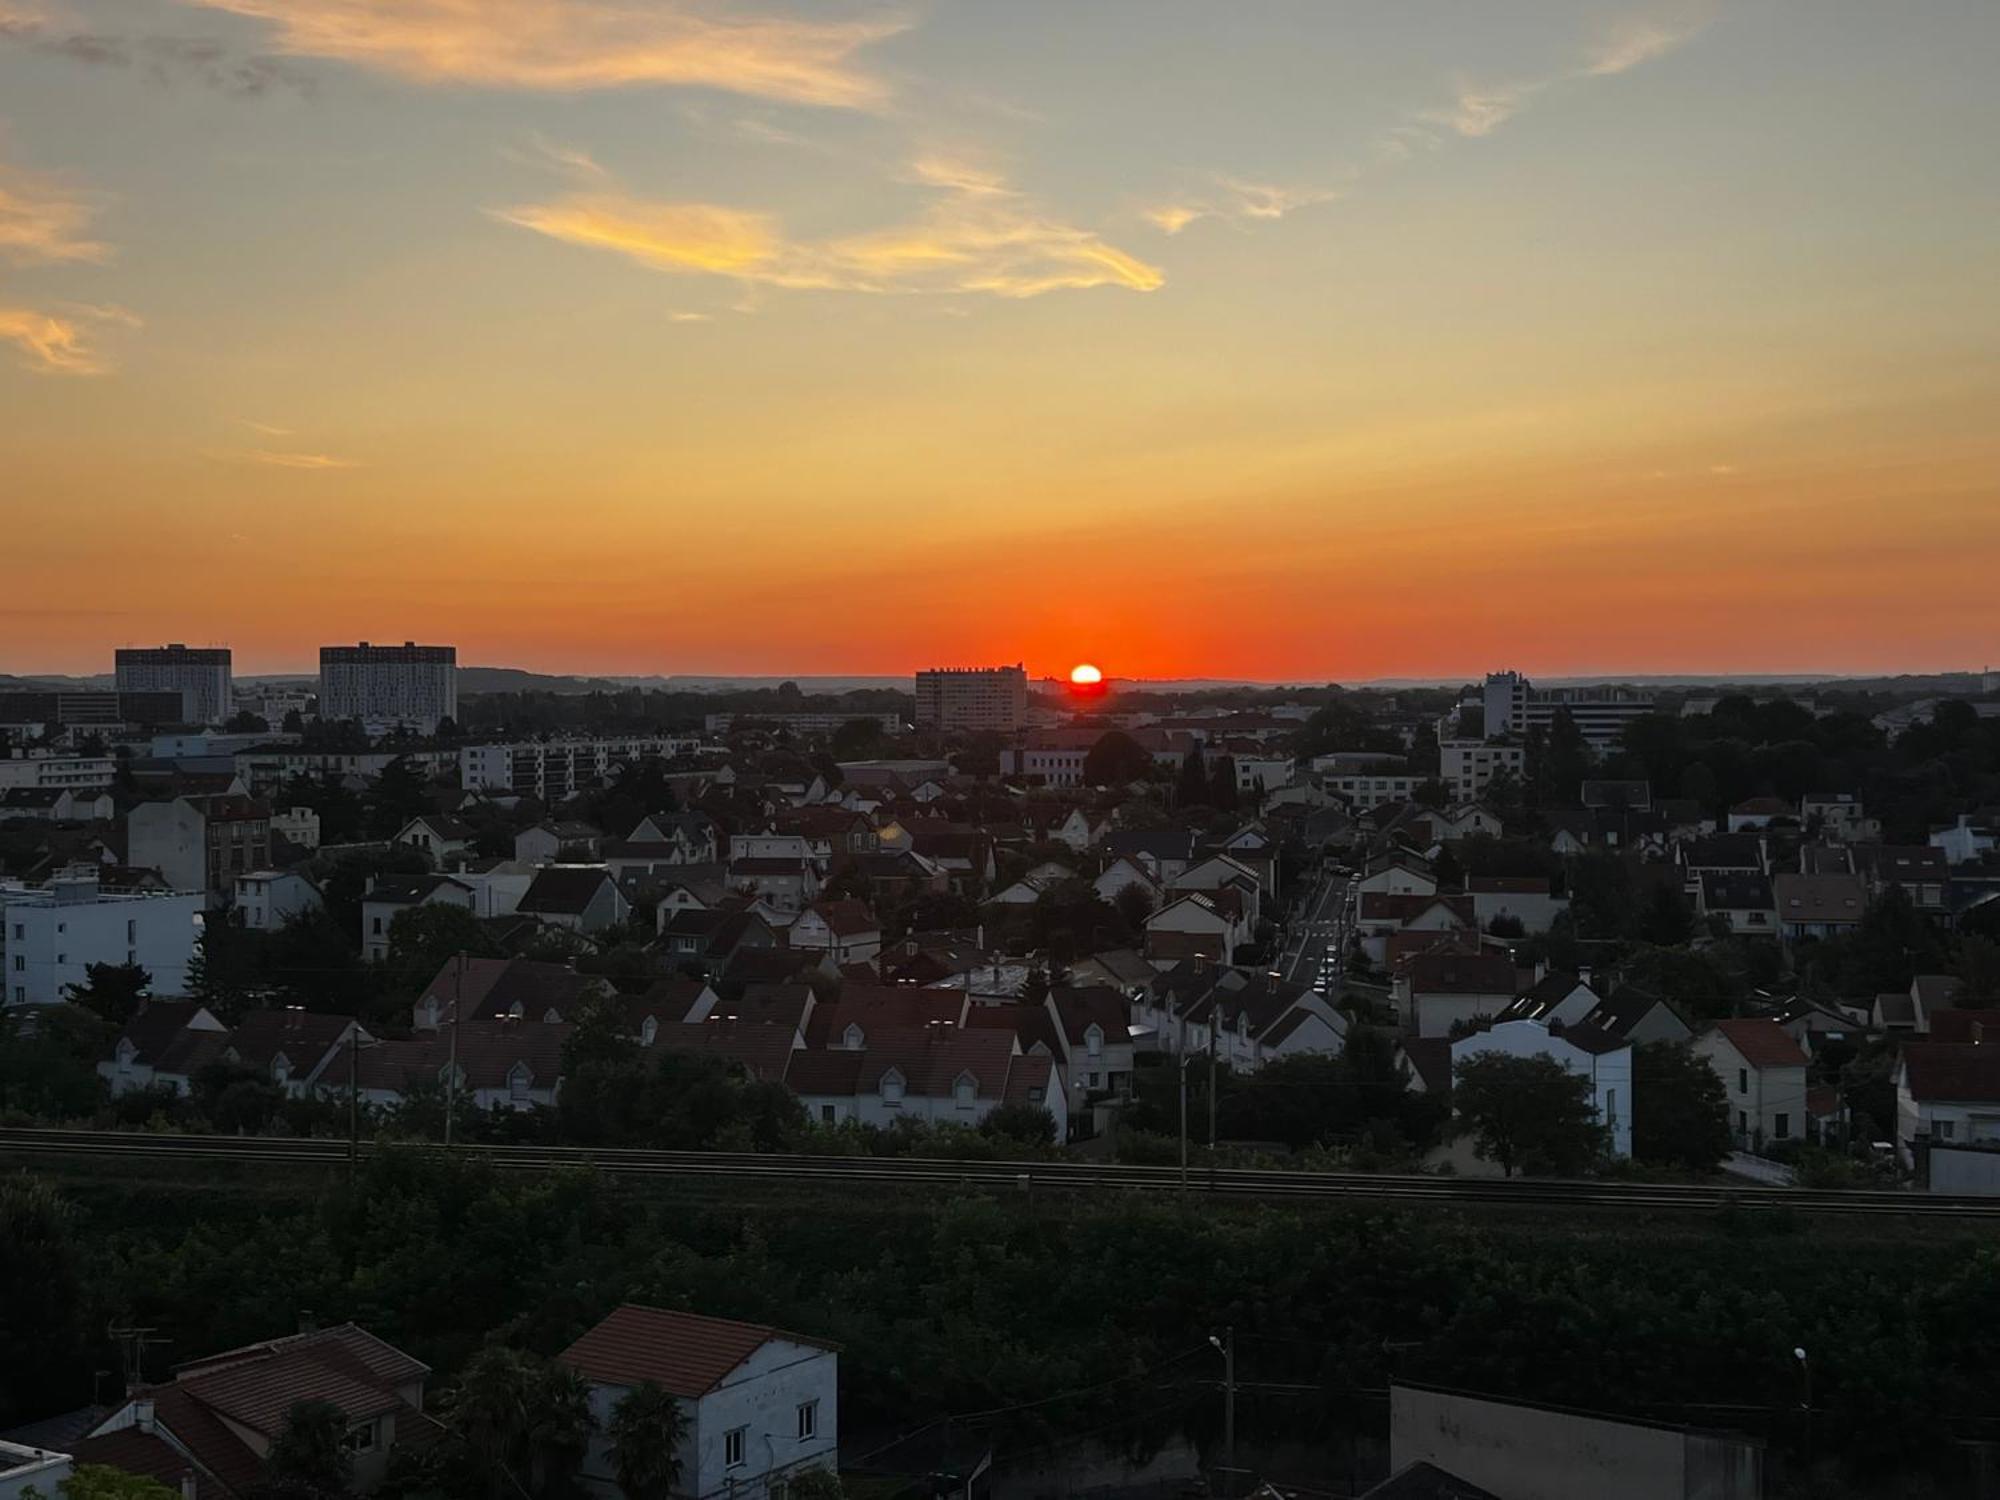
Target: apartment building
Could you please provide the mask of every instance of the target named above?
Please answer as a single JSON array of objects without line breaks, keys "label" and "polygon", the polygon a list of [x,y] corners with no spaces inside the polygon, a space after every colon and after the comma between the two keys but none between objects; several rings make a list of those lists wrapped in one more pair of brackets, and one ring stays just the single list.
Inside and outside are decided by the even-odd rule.
[{"label": "apartment building", "polygon": [[1440,741],[1440,779],[1450,791],[1455,802],[1475,801],[1482,796],[1497,774],[1504,771],[1518,779],[1525,779],[1525,748],[1521,744],[1470,739],[1450,739]]},{"label": "apartment building", "polygon": [[115,653],[115,686],[120,693],[174,692],[180,695],[182,707],[178,722],[193,724],[220,724],[233,713],[232,653],[228,647],[191,647],[177,643],[158,647],[120,648]]},{"label": "apartment building", "polygon": [[467,746],[459,752],[461,784],[464,788],[533,797],[546,803],[559,802],[614,779],[619,766],[646,759],[670,759],[693,752],[701,743],[693,737],[643,736],[635,737],[562,739]]},{"label": "apartment building", "polygon": [[1024,724],[1027,706],[1027,676],[1023,665],[1007,667],[934,669],[918,672],[915,678],[916,722],[919,728],[1016,733]]},{"label": "apartment building", "polygon": [[433,733],[441,719],[457,716],[456,647],[407,643],[400,646],[377,645],[364,641],[352,646],[327,646],[320,649],[319,716],[322,720],[404,725],[423,733]]},{"label": "apartment building", "polygon": [[94,874],[60,877],[41,887],[0,886],[0,925],[5,934],[3,978],[7,1005],[44,1005],[62,1002],[67,986],[85,984],[87,966],[136,964],[148,971],[155,996],[183,994],[204,917],[204,897],[193,892],[113,892],[101,890]]},{"label": "apartment building", "polygon": [[1490,741],[1505,737],[1524,742],[1531,730],[1548,730],[1559,710],[1566,710],[1585,741],[1600,751],[1615,744],[1628,723],[1653,711],[1656,699],[1651,694],[1624,687],[1597,684],[1539,689],[1518,672],[1505,671],[1487,675],[1484,690],[1484,738]]}]

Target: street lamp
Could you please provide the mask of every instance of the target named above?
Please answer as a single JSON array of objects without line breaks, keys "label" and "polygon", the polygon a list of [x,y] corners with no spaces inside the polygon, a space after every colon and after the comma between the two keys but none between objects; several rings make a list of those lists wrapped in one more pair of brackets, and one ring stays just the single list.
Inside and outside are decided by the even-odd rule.
[{"label": "street lamp", "polygon": [[1235,1437],[1236,1389],[1234,1358],[1235,1351],[1233,1325],[1226,1327],[1223,1337],[1210,1335],[1208,1341],[1224,1358],[1225,1425],[1225,1493],[1234,1490],[1236,1477],[1236,1446]]},{"label": "street lamp", "polygon": [[1814,1435],[1811,1381],[1812,1377],[1811,1366],[1807,1351],[1804,1347],[1795,1347],[1792,1354],[1798,1365],[1801,1379],[1801,1401],[1800,1406],[1804,1428],[1804,1453],[1806,1474],[1809,1480],[1813,1465]]}]

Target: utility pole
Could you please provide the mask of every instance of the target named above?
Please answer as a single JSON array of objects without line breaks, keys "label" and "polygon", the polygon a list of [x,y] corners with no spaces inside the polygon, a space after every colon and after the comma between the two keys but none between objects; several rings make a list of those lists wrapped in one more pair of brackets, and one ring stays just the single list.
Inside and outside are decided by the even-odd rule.
[{"label": "utility pole", "polygon": [[1225,1496],[1234,1490],[1236,1483],[1236,1451],[1235,1428],[1236,1406],[1235,1349],[1233,1325],[1229,1325],[1221,1338],[1211,1335],[1209,1341],[1224,1357],[1225,1428],[1224,1439],[1225,1452],[1224,1475]]},{"label": "utility pole", "polygon": [[458,1089],[458,1071],[457,1067],[458,1031],[465,984],[466,955],[462,949],[455,957],[455,981],[448,1055],[446,1112],[444,1126],[444,1146],[448,1151],[453,1144],[455,1108]]},{"label": "utility pole", "polygon": [[1179,1157],[1180,1193],[1183,1206],[1186,1202],[1188,1190],[1188,1098],[1186,1032],[1184,1009],[1177,1005],[1175,1012],[1177,1031],[1176,1049],[1179,1080]]}]

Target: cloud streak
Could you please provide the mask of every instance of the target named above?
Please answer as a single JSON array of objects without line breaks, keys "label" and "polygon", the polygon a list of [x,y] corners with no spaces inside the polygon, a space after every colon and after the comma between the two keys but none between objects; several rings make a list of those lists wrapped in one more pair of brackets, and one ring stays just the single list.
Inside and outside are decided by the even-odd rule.
[{"label": "cloud streak", "polygon": [[794,103],[843,108],[879,109],[888,99],[885,84],[854,66],[855,53],[907,28],[898,17],[821,20],[730,14],[685,0],[183,0],[191,4],[269,23],[280,54],[348,62],[417,83],[561,91],[652,85],[703,87]]},{"label": "cloud streak", "polygon": [[1580,63],[1540,78],[1503,82],[1461,81],[1454,103],[1448,108],[1425,110],[1415,116],[1419,124],[1446,128],[1463,137],[1476,139],[1491,135],[1545,91],[1573,81],[1621,75],[1664,56],[1682,46],[1704,29],[1713,17],[1713,0],[1688,0],[1667,12],[1628,14],[1604,27]]},{"label": "cloud streak", "polygon": [[0,260],[16,268],[76,262],[103,263],[111,258],[110,247],[84,233],[98,208],[93,200],[56,179],[0,163]]},{"label": "cloud streak", "polygon": [[1274,222],[1301,208],[1338,199],[1340,192],[1336,188],[1291,186],[1218,175],[1210,193],[1177,198],[1141,211],[1143,217],[1164,233],[1175,236],[1194,223],[1207,219],[1219,219],[1241,224],[1255,221]]},{"label": "cloud streak", "polygon": [[325,471],[353,469],[360,466],[353,461],[321,453],[275,451],[259,449],[211,450],[210,456],[221,461],[247,463],[304,471]]},{"label": "cloud streak", "polygon": [[0,303],[0,342],[13,346],[23,367],[40,374],[76,376],[102,375],[112,368],[108,359],[95,345],[95,335],[102,325],[114,323],[137,327],[138,320],[122,309],[69,305],[56,312],[25,306]]},{"label": "cloud streak", "polygon": [[651,200],[616,191],[586,192],[495,211],[499,219],[566,243],[611,252],[660,271],[730,277],[750,286],[871,293],[974,292],[1021,299],[1059,290],[1106,286],[1152,292],[1165,282],[1161,270],[1105,241],[1094,232],[1038,212],[998,174],[942,158],[924,157],[912,165],[909,176],[934,196],[922,212],[907,222],[866,233],[818,241],[793,239],[772,215],[707,203]]},{"label": "cloud streak", "polygon": [[184,78],[229,95],[255,98],[283,85],[305,94],[311,87],[305,76],[278,58],[240,54],[209,38],[162,35],[133,36],[77,30],[50,21],[45,15],[0,6],[0,40],[34,53],[81,65],[140,70],[162,85]]}]

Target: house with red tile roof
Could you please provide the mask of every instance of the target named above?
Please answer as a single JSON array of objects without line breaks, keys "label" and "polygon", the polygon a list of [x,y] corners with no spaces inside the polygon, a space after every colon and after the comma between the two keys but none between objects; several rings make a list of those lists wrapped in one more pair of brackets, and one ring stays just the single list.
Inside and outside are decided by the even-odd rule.
[{"label": "house with red tile roof", "polygon": [[1728,1097],[1731,1128],[1740,1147],[1751,1150],[1773,1141],[1804,1138],[1808,1115],[1806,1054],[1778,1021],[1762,1018],[1740,1018],[1718,1021],[1694,1040],[1694,1049],[1720,1077]]},{"label": "house with red tile roof", "polygon": [[442,1429],[422,1411],[428,1367],[352,1323],[278,1338],[213,1355],[178,1366],[169,1382],[138,1388],[100,1420],[72,1450],[77,1465],[99,1464],[157,1480],[192,1500],[228,1500],[253,1494],[267,1482],[266,1460],[294,1405],[305,1400],[331,1403],[343,1416],[355,1487],[366,1491],[381,1480],[395,1446],[433,1441]]},{"label": "house with red tile roof", "polygon": [[608,1435],[617,1406],[634,1390],[650,1385],[672,1397],[686,1420],[677,1455],[681,1473],[674,1493],[697,1500],[720,1496],[769,1496],[809,1470],[835,1468],[838,1445],[838,1345],[816,1337],[760,1325],[628,1303],[616,1309],[556,1358],[588,1383],[594,1427],[579,1475],[590,1494],[622,1500]]},{"label": "house with red tile roof", "polygon": [[1392,981],[1392,993],[1406,1031],[1423,1038],[1449,1037],[1456,1024],[1496,1016],[1514,1002],[1518,986],[1518,974],[1510,957],[1496,953],[1465,954],[1433,950],[1416,954],[1405,962]]},{"label": "house with red tile roof", "polygon": [[1896,1073],[1897,1103],[1896,1139],[1899,1158],[1912,1164],[1918,1139],[1949,1145],[2000,1143],[2000,1041],[1974,1043],[1914,1042],[1903,1046]]},{"label": "house with red tile roof", "polygon": [[832,954],[837,965],[873,960],[881,951],[882,935],[880,920],[866,903],[854,898],[823,899],[810,904],[791,925],[788,931],[788,944],[795,949],[822,950]]}]

